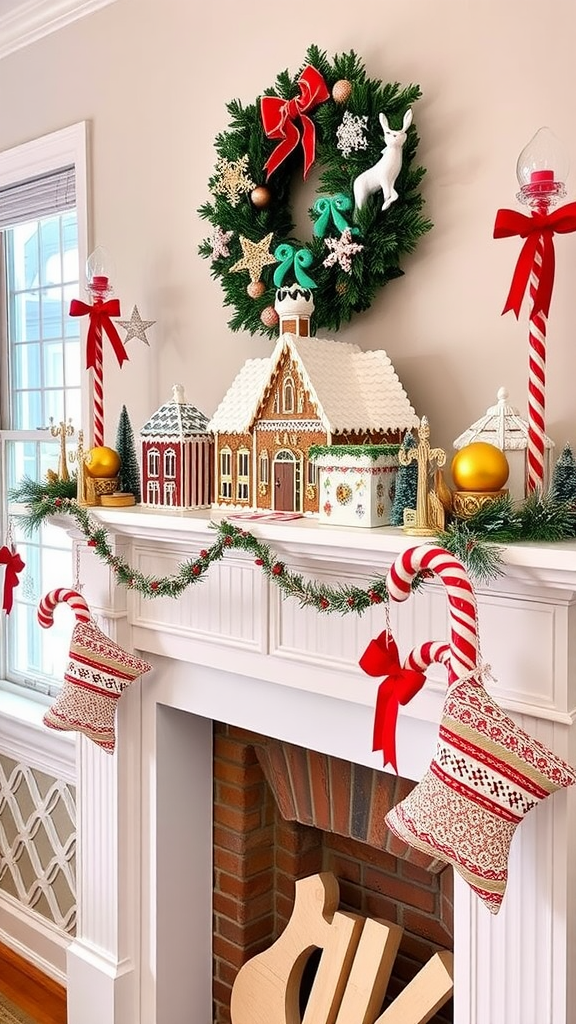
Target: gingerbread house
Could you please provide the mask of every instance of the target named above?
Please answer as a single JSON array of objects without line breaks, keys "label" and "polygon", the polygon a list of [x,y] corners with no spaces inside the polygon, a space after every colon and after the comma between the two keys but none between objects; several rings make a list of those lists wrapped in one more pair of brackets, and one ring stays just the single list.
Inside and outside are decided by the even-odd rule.
[{"label": "gingerbread house", "polygon": [[[261,509],[290,512],[317,513],[319,508],[318,466],[309,453],[311,448],[329,445],[399,445],[405,432],[417,425],[418,419],[385,351],[363,351],[357,345],[295,334],[283,331],[270,357],[247,360],[207,426],[214,436],[215,504],[220,507]],[[297,326],[300,320],[294,314],[291,321]]]},{"label": "gingerbread house", "polygon": [[142,458],[142,504],[152,507],[177,508],[187,509],[210,507],[213,495],[213,438],[208,429],[208,418],[195,407],[187,402],[182,385],[174,385],[172,399],[161,406],[140,430]]}]

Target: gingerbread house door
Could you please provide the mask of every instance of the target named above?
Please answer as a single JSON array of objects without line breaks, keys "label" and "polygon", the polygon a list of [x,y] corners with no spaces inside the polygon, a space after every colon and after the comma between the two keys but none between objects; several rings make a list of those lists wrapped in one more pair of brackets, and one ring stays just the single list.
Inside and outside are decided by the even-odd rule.
[{"label": "gingerbread house door", "polygon": [[296,511],[295,479],[296,475],[295,471],[296,463],[293,454],[288,452],[281,452],[274,462],[273,480],[274,484],[274,509],[278,511]]}]

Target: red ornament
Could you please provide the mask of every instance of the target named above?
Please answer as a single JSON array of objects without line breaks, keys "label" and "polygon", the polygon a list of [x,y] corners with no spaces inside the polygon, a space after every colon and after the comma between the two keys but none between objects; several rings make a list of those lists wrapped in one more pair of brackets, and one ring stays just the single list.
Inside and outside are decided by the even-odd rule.
[{"label": "red ornament", "polygon": [[224,539],[224,545],[228,547],[232,546],[233,542],[232,537],[227,535]]},{"label": "red ornament", "polygon": [[200,567],[201,566],[195,565],[192,567],[192,571],[195,576],[199,575],[200,571]]},{"label": "red ornament", "polygon": [[58,497],[57,497],[54,502],[55,506],[57,507],[61,507],[62,503],[62,499]]},{"label": "red ornament", "polygon": [[377,604],[382,602],[382,598],[376,591],[371,590],[368,593],[371,603]]},{"label": "red ornament", "polygon": [[329,602],[325,597],[321,597],[319,602],[320,606],[320,608],[324,610],[328,608],[329,606]]},{"label": "red ornament", "polygon": [[260,318],[262,323],[267,327],[273,327],[277,325],[279,321],[279,315],[273,306],[267,306],[262,312]]},{"label": "red ornament", "polygon": [[252,299],[256,299],[262,296],[265,292],[266,288],[265,284],[261,281],[255,282],[250,282],[247,287],[247,293]]},{"label": "red ornament", "polygon": [[355,604],[355,600],[352,596],[347,599],[347,603],[349,607],[353,608]]},{"label": "red ornament", "polygon": [[157,590],[159,585],[158,582],[154,581],[150,584],[151,589],[153,590]]},{"label": "red ornament", "polygon": [[282,574],[284,570],[284,566],[282,563],[276,562],[272,567],[272,573],[277,576],[282,575]]},{"label": "red ornament", "polygon": [[262,566],[264,563],[262,558],[256,558],[255,560],[255,564],[259,566]]},{"label": "red ornament", "polygon": [[202,549],[200,552],[200,557],[204,559],[205,558],[208,556],[208,552],[206,549]]},{"label": "red ornament", "polygon": [[92,539],[89,539],[86,546],[94,548],[96,547],[96,540]]}]

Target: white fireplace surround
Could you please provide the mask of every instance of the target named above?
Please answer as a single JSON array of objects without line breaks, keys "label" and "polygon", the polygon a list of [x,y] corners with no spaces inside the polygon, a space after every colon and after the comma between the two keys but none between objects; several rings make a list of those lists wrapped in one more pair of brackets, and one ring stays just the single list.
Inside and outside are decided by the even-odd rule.
[{"label": "white fireplace surround", "polygon": [[[69,1024],[211,1024],[212,720],[223,721],[380,769],[382,757],[370,751],[376,681],[363,674],[357,663],[369,640],[385,628],[382,605],[361,616],[321,615],[281,596],[248,554],[231,551],[179,599],[148,599],[117,586],[107,568],[78,537],[85,594],[102,627],[121,643],[146,655],[154,670],[127,691],[118,705],[118,752],[111,757],[82,737],[79,741],[78,834],[78,931],[67,955]],[[455,1024],[573,1024],[576,1020],[575,958],[576,872],[573,790],[554,795],[528,815],[513,838],[508,889],[499,915],[493,918],[457,875],[455,881]],[[575,684],[576,544],[511,546],[505,550],[505,575],[477,590],[482,653],[497,680],[491,691],[525,729],[575,764]],[[305,519],[284,524],[243,523],[294,569],[312,578],[361,584],[385,572],[398,553],[416,542],[396,530],[338,529]],[[146,573],[164,576],[215,540],[206,514],[166,515],[140,510],[97,510],[113,540],[115,552]],[[419,780],[433,754],[445,685],[443,670],[435,666],[423,691],[401,713],[398,730],[399,774]],[[442,583],[435,581],[410,600],[391,609],[393,627],[402,655],[418,642],[449,637],[448,605]]]}]

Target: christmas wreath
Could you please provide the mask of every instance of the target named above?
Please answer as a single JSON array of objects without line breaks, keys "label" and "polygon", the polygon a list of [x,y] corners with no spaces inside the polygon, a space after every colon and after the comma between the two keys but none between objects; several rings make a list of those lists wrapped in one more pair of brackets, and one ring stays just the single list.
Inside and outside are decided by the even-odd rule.
[{"label": "christmas wreath", "polygon": [[[212,224],[213,234],[199,245],[199,255],[211,260],[212,275],[222,281],[226,304],[235,308],[229,327],[274,336],[278,318],[274,305],[276,289],[295,285],[314,295],[314,331],[324,328],[333,331],[370,306],[377,291],[390,280],[401,276],[400,260],[433,225],[421,214],[423,201],[418,189],[425,171],[414,163],[418,140],[412,121],[412,105],[421,95],[418,85],[385,84],[367,77],[364,66],[354,52],[338,55],[332,61],[315,46],[309,47],[304,64],[294,78],[286,70],[278,76],[275,86],[245,108],[238,99],[226,105],[231,118],[229,129],[216,137],[217,164],[208,185],[214,199],[201,206],[197,213]],[[297,178],[305,178],[315,162],[319,170],[318,194],[309,213],[313,226],[306,242],[295,239],[290,190]]]}]

